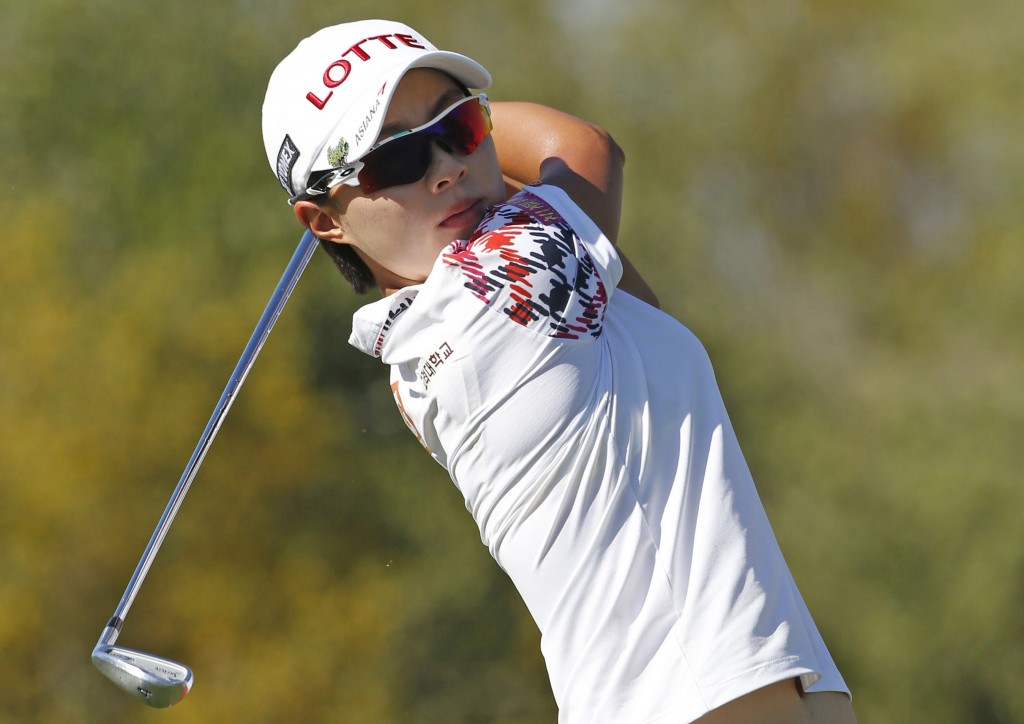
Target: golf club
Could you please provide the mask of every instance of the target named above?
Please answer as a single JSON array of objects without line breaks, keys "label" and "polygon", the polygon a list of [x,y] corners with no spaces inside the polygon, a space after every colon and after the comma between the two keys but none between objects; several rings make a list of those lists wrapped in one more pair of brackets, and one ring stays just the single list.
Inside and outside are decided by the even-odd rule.
[{"label": "golf club", "polygon": [[121,630],[124,620],[208,450],[247,375],[318,243],[317,238],[308,229],[303,236],[252,335],[163,513],[112,617],[104,629],[92,653],[92,660],[96,667],[122,689],[153,707],[168,707],[183,699],[192,687],[194,677],[190,668],[172,660],[114,645]]}]

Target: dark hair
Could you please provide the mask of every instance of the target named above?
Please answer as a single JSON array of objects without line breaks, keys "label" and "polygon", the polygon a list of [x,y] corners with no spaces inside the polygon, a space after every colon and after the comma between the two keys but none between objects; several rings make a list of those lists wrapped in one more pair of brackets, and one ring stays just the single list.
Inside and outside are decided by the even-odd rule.
[{"label": "dark hair", "polygon": [[[355,292],[360,295],[365,294],[376,287],[376,282],[368,266],[350,245],[331,242],[323,239],[319,239],[321,248],[329,255],[336,265],[344,278],[351,284]],[[306,197],[322,208],[329,206],[333,202],[329,193],[323,195]],[[471,94],[469,88],[458,79],[446,73],[467,98]]]}]

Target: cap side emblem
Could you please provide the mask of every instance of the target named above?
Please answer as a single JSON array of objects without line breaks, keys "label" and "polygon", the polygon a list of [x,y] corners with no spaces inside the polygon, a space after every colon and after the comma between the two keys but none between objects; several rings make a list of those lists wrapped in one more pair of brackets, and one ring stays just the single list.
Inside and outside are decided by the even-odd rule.
[{"label": "cap side emblem", "polygon": [[328,147],[327,154],[328,163],[333,167],[339,167],[347,164],[347,155],[349,151],[349,145],[345,139],[341,138],[336,145]]},{"label": "cap side emblem", "polygon": [[291,194],[295,193],[292,184],[292,172],[300,154],[299,150],[290,137],[286,134],[278,153],[276,167],[277,177],[283,188]]}]

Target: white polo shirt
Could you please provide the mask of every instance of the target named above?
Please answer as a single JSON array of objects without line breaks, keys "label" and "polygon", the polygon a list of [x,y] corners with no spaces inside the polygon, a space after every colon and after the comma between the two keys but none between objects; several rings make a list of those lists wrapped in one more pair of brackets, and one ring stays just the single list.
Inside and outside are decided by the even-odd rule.
[{"label": "white polo shirt", "polygon": [[795,676],[814,691],[848,691],[803,602],[772,533],[726,413],[707,355],[696,338],[677,321],[616,287],[622,270],[615,248],[561,189],[534,185],[491,211],[470,240],[454,242],[439,258],[426,281],[363,307],[355,315],[351,344],[391,366],[392,389],[407,424],[458,486],[491,554],[512,579],[536,621],[561,722],[687,722],[752,690]]}]

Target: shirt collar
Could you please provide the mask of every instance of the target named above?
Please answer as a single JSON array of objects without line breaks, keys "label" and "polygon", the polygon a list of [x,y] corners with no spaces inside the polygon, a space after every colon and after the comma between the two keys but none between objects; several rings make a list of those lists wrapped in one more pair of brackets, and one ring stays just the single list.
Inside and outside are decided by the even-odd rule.
[{"label": "shirt collar", "polygon": [[357,309],[353,317],[353,327],[349,343],[366,354],[380,358],[389,337],[396,327],[402,315],[410,308],[422,285],[416,285],[401,289],[388,296]]}]

